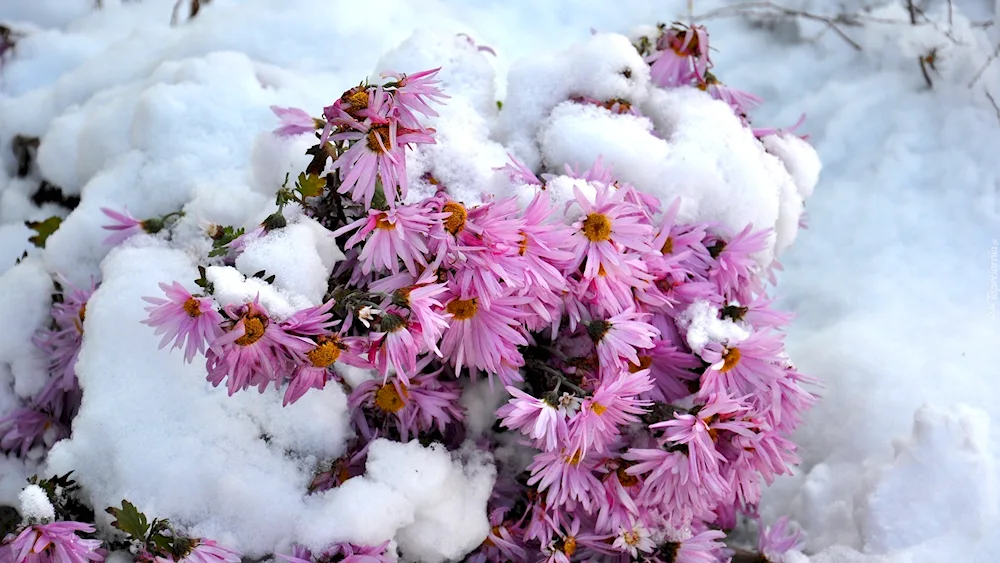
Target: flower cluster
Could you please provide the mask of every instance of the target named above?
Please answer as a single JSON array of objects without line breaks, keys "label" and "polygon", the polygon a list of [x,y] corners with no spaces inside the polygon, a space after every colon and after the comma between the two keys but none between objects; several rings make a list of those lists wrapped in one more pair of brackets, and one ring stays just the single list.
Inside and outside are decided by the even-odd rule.
[{"label": "flower cluster", "polygon": [[[482,376],[511,395],[496,413],[497,425],[476,444],[490,451],[517,440],[532,456],[526,467],[504,458],[489,510],[491,531],[470,561],[583,560],[598,557],[661,562],[708,562],[727,556],[722,539],[741,513],[754,517],[763,486],[798,462],[790,435],[815,399],[784,352],[781,329],[789,317],[772,310],[764,289],[772,265],[759,262],[773,235],[770,231],[678,220],[681,201],[661,201],[619,180],[599,160],[587,169],[540,175],[514,159],[501,171],[531,195],[523,207],[516,197],[485,196],[478,202],[460,200],[431,174],[421,179],[436,192],[421,199],[410,198],[405,152],[413,145],[434,143],[434,130],[423,123],[437,115],[432,105],[445,102],[435,69],[409,75],[387,74],[382,84],[363,83],[345,92],[317,118],[294,108],[273,108],[282,122],[276,135],[314,134],[313,160],[292,189],[278,190],[278,212],[252,233],[215,238],[227,264],[242,251],[246,240],[285,226],[284,205],[297,205],[329,229],[347,253],[331,277],[323,304],[278,319],[258,299],[223,307],[214,301],[210,284],[202,278],[203,294],[191,294],[179,284],[161,285],[167,298],[150,298],[148,323],[189,361],[204,354],[208,381],[233,393],[248,389],[284,388],[286,405],[333,380],[346,390],[358,439],[344,456],[320,470],[310,490],[331,489],[362,473],[368,444],[375,438],[436,441],[455,448],[466,439],[462,391]],[[675,25],[636,45],[651,65],[654,82],[664,89],[694,85],[729,103],[743,118],[758,99],[721,86],[712,74],[705,28]],[[385,560],[387,547],[340,544],[318,557],[299,549],[288,561]],[[614,112],[638,114],[628,100],[573,99],[575,103],[600,105]],[[762,546],[771,553],[793,548],[782,523]],[[367,368],[370,378],[348,383],[339,365]]]},{"label": "flower cluster", "polygon": [[75,369],[78,355],[83,341],[87,302],[96,288],[96,283],[85,289],[76,288],[65,279],[55,283],[56,289],[51,310],[51,326],[33,335],[32,342],[45,358],[48,373],[46,383],[26,404],[0,419],[0,449],[4,452],[14,452],[22,457],[29,456],[36,447],[48,448],[55,442],[68,436],[71,422],[79,408],[82,395]]}]

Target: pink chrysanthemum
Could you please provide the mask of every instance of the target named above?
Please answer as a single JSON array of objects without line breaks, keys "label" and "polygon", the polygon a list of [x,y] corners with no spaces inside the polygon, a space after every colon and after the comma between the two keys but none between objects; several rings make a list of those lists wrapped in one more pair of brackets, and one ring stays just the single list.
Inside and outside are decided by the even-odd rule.
[{"label": "pink chrysanthemum", "polygon": [[215,541],[207,539],[196,539],[192,548],[186,555],[180,558],[158,556],[152,559],[156,563],[239,563],[241,560],[241,555],[237,552],[219,545]]},{"label": "pink chrysanthemum", "polygon": [[24,458],[32,448],[39,446],[50,448],[56,441],[69,436],[69,429],[50,413],[34,408],[19,408],[0,419],[0,451],[7,452],[16,452],[20,457]]},{"label": "pink chrysanthemum", "polygon": [[120,212],[107,208],[103,207],[99,210],[106,216],[115,222],[101,227],[105,230],[113,231],[113,233],[103,240],[103,244],[111,246],[115,246],[135,235],[145,232],[144,226],[144,222],[133,217],[126,211]]},{"label": "pink chrysanthemum", "polygon": [[587,332],[595,344],[602,369],[615,374],[627,369],[629,365],[639,365],[639,360],[636,349],[648,349],[654,346],[652,339],[660,334],[659,330],[648,323],[651,315],[629,310],[605,320],[591,321],[587,326]]},{"label": "pink chrysanthemum", "polygon": [[381,331],[371,333],[372,346],[369,355],[376,368],[387,382],[390,366],[394,371],[396,376],[401,380],[404,385],[409,385],[409,377],[416,374],[417,355],[420,351],[420,328],[418,324],[409,322],[404,316],[405,312],[396,307],[392,307],[383,313],[380,323]]},{"label": "pink chrysanthemum", "polygon": [[393,107],[404,126],[419,130],[421,125],[417,113],[429,117],[435,117],[439,114],[430,107],[430,103],[443,104],[448,97],[437,86],[441,83],[436,77],[441,67],[411,74],[391,73],[384,73],[383,77],[393,77],[396,87],[392,95]]},{"label": "pink chrysanthemum", "polygon": [[61,302],[54,303],[51,310],[54,325],[52,329],[41,331],[32,337],[32,342],[48,356],[50,372],[54,378],[53,384],[60,390],[67,391],[77,387],[75,367],[83,339],[87,303],[96,288],[93,284],[85,290],[74,287],[65,280],[61,280],[64,290]]},{"label": "pink chrysanthemum", "polygon": [[330,378],[332,365],[342,357],[347,347],[336,334],[331,336],[319,336],[313,348],[305,353],[306,361],[300,364],[295,368],[283,399],[283,406],[293,403],[303,396],[310,389],[323,389]]},{"label": "pink chrysanthemum", "polygon": [[281,121],[281,125],[272,132],[279,136],[293,136],[305,133],[309,133],[321,128],[325,125],[324,122],[315,119],[306,112],[298,108],[290,107],[281,107],[273,105],[269,108]]},{"label": "pink chrysanthemum", "polygon": [[644,212],[635,204],[625,201],[626,190],[614,190],[602,184],[597,184],[595,202],[589,201],[578,188],[574,187],[575,201],[581,211],[580,219],[573,224],[575,230],[573,238],[575,245],[574,259],[571,269],[576,269],[580,264],[584,264],[583,275],[587,278],[596,277],[602,269],[612,275],[628,268],[623,262],[623,250],[628,249],[643,253],[650,249],[649,242],[654,230],[646,221]]},{"label": "pink chrysanthemum", "polygon": [[580,411],[569,423],[569,443],[584,456],[592,449],[601,452],[620,435],[620,426],[638,422],[638,415],[646,412],[644,408],[652,403],[637,398],[654,387],[646,370],[634,373],[624,372],[616,378],[601,383],[592,396],[584,400]]},{"label": "pink chrysanthemum", "polygon": [[537,486],[538,491],[547,493],[546,501],[549,507],[556,507],[579,501],[585,511],[589,512],[595,507],[601,495],[602,488],[594,473],[599,460],[583,458],[582,452],[561,450],[540,453],[535,455],[534,460],[527,468],[531,475],[527,482],[529,486]]},{"label": "pink chrysanthemum", "polygon": [[758,552],[769,561],[784,561],[784,555],[789,551],[802,549],[805,544],[801,536],[801,531],[790,528],[790,520],[786,517],[781,517],[771,526],[767,526],[760,531],[758,543]]},{"label": "pink chrysanthemum", "polygon": [[523,358],[516,346],[527,346],[527,340],[520,330],[520,320],[526,315],[521,308],[530,298],[518,296],[506,296],[493,300],[488,308],[475,297],[464,299],[455,296],[446,302],[445,309],[451,316],[451,324],[445,332],[441,345],[442,354],[454,365],[457,373],[464,366],[486,371],[491,374],[504,372],[503,362],[517,366],[523,365]]},{"label": "pink chrysanthemum", "polygon": [[0,549],[5,551],[0,561],[9,561],[13,563],[85,563],[89,561],[103,561],[106,556],[99,540],[80,538],[78,533],[94,533],[96,528],[88,524],[70,521],[61,521],[44,524],[28,526],[16,536],[8,536]]},{"label": "pink chrysanthemum", "polygon": [[502,420],[502,426],[519,431],[528,436],[546,451],[552,451],[556,449],[559,441],[565,439],[567,432],[567,410],[560,404],[551,404],[549,400],[536,398],[512,386],[507,386],[507,390],[513,397],[504,405],[497,410],[497,417]]},{"label": "pink chrysanthemum", "polygon": [[232,319],[230,327],[211,343],[207,351],[208,379],[215,387],[228,377],[227,388],[229,395],[256,384],[261,392],[272,382],[277,387],[290,370],[289,366],[294,358],[300,358],[314,347],[308,339],[288,334],[279,323],[270,318],[266,310],[256,300],[241,307],[229,306],[225,309],[227,316]]},{"label": "pink chrysanthemum", "polygon": [[446,217],[446,214],[429,213],[423,206],[404,206],[384,211],[369,209],[367,217],[354,222],[338,230],[335,235],[359,229],[345,244],[345,249],[350,248],[363,241],[364,245],[358,257],[364,275],[374,271],[388,270],[394,274],[400,271],[399,262],[402,261],[407,271],[413,275],[418,275],[418,266],[426,266],[425,256],[428,252],[426,240],[433,225]]},{"label": "pink chrysanthemum", "polygon": [[189,364],[197,354],[204,354],[208,344],[215,341],[223,332],[220,326],[223,318],[215,308],[214,301],[209,297],[195,297],[176,281],[169,285],[160,282],[159,287],[166,294],[167,299],[148,297],[143,297],[144,301],[153,304],[145,309],[149,313],[149,317],[141,322],[155,328],[155,334],[164,336],[159,345],[161,349],[173,341],[172,349],[185,348],[184,358]]}]

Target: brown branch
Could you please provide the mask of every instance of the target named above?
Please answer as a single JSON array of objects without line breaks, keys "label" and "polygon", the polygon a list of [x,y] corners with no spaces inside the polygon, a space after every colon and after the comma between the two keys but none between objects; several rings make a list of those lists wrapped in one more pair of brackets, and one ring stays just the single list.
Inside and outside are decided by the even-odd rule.
[{"label": "brown branch", "polygon": [[[824,23],[828,29],[832,30],[856,50],[862,51],[862,46],[852,39],[840,28],[838,24],[850,26],[860,25],[856,16],[841,14],[831,17],[784,7],[768,1],[752,2],[734,6],[730,6],[714,9],[692,19],[696,21],[720,17],[726,17],[754,15],[768,15],[776,17],[796,17]],[[754,11],[759,9],[764,11],[764,13]]]},{"label": "brown branch", "polygon": [[975,74],[969,84],[969,88],[975,87],[975,85],[983,75],[988,68],[1000,55],[1000,44],[998,44],[993,53],[988,58],[982,66]]},{"label": "brown branch", "polygon": [[929,90],[933,88],[933,83],[928,72],[927,68],[928,64],[924,56],[918,56],[918,60],[922,74],[926,82]]},{"label": "brown branch", "polygon": [[986,96],[991,103],[996,113],[998,120],[1000,120],[1000,108],[994,98],[989,91],[986,91]]}]

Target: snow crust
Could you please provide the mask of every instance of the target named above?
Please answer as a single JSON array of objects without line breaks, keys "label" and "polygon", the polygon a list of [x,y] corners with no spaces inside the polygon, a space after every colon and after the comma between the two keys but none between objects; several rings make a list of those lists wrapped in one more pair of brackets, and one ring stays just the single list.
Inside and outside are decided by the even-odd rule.
[{"label": "snow crust", "polygon": [[39,522],[50,521],[55,518],[55,510],[45,491],[37,485],[32,484],[25,487],[19,495],[20,506],[20,510],[22,517]]}]

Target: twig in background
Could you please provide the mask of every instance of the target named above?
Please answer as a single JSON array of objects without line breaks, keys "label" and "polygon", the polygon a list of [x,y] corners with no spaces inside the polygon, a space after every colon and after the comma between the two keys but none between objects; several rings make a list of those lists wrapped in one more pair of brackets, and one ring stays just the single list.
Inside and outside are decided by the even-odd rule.
[{"label": "twig in background", "polygon": [[990,56],[975,74],[969,84],[969,88],[972,88],[980,79],[988,68],[1000,55],[1000,45],[999,43]]},{"label": "twig in background", "polygon": [[824,23],[828,29],[832,30],[856,50],[862,51],[862,46],[849,37],[839,26],[843,25],[850,26],[861,25],[859,20],[854,16],[846,14],[840,14],[834,17],[825,16],[781,6],[769,1],[754,2],[733,6],[722,7],[693,18],[694,21],[710,19],[718,17],[727,17],[753,15],[770,15],[776,17],[798,17]]},{"label": "twig in background", "polygon": [[998,105],[996,101],[988,90],[986,92],[986,96],[989,100],[995,111],[999,122],[1000,120],[1000,105]]}]

